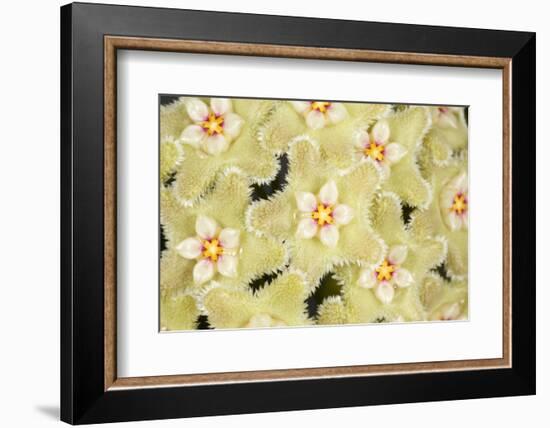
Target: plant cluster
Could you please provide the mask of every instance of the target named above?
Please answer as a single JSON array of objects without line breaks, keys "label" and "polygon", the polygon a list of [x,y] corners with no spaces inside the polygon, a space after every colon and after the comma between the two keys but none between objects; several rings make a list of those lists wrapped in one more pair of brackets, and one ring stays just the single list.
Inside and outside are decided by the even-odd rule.
[{"label": "plant cluster", "polygon": [[161,330],[292,326],[465,319],[468,315],[467,267],[468,263],[468,139],[466,109],[453,107],[302,101],[179,97],[160,107],[160,207],[162,241],[160,285]]}]

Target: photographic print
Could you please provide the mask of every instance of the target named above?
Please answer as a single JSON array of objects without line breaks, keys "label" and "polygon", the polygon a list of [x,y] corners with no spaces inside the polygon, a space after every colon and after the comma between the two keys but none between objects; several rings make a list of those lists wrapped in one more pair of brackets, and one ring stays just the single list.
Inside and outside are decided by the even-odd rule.
[{"label": "photographic print", "polygon": [[536,118],[536,34],[527,32],[219,12],[76,3],[61,7],[60,240],[60,419],[70,424],[84,424],[420,402],[532,395],[536,393],[536,247],[535,198]]},{"label": "photographic print", "polygon": [[160,331],[316,326],[345,324],[468,320],[468,107],[362,103],[356,102],[228,98],[169,94],[159,96],[160,134],[160,276]]}]

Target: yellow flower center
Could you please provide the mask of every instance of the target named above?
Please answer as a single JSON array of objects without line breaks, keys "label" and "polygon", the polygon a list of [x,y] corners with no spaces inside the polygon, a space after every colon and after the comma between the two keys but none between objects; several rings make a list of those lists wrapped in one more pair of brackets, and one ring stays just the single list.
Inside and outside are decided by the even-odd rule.
[{"label": "yellow flower center", "polygon": [[332,215],[333,209],[330,205],[318,204],[317,209],[313,211],[311,215],[314,220],[321,226],[325,224],[332,224],[334,220]]},{"label": "yellow flower center", "polygon": [[375,142],[371,142],[365,147],[364,152],[365,156],[369,157],[374,160],[379,161],[385,160],[384,159],[385,155],[384,154],[385,149],[383,145]]},{"label": "yellow flower center", "polygon": [[202,255],[205,259],[209,259],[212,261],[217,261],[219,256],[223,254],[223,247],[219,243],[218,239],[213,239],[211,240],[203,240],[203,246]]},{"label": "yellow flower center", "polygon": [[332,104],[329,102],[325,102],[315,101],[311,103],[311,106],[312,110],[316,110],[322,113],[325,113],[330,106]]},{"label": "yellow flower center", "polygon": [[377,279],[380,281],[390,281],[395,271],[395,269],[394,265],[390,264],[387,259],[385,259],[382,264],[375,269],[375,270],[377,274]]},{"label": "yellow flower center", "polygon": [[217,116],[213,113],[211,113],[206,121],[203,121],[201,124],[202,128],[207,132],[209,136],[216,134],[219,134],[223,133],[223,126],[224,120],[223,116]]},{"label": "yellow flower center", "polygon": [[459,193],[454,196],[452,207],[451,205],[450,209],[451,211],[457,214],[462,214],[467,210],[467,206],[468,206],[466,198],[462,193]]}]

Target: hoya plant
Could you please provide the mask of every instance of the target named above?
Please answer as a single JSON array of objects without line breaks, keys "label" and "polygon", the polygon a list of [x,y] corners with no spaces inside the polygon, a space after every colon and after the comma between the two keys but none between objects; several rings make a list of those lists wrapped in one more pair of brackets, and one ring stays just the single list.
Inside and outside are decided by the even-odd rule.
[{"label": "hoya plant", "polygon": [[161,133],[161,179],[171,172],[173,181],[172,185],[176,190],[175,195],[183,205],[192,205],[215,181],[217,175],[220,171],[229,167],[236,167],[243,171],[251,182],[264,183],[272,180],[277,172],[278,165],[273,153],[259,145],[256,139],[257,128],[266,120],[272,101],[214,98],[182,97],[166,106],[161,107],[160,123]]},{"label": "hoya plant", "polygon": [[468,216],[467,111],[460,107],[434,107],[310,100],[276,100],[181,97],[162,100],[160,115],[160,217],[161,227],[160,298],[161,330],[291,327],[355,323],[462,320],[468,318]]},{"label": "hoya plant", "polygon": [[257,235],[270,237],[288,245],[291,266],[305,273],[311,289],[316,288],[321,278],[337,266],[352,263],[374,263],[381,259],[384,249],[384,244],[374,232],[370,224],[369,209],[373,197],[379,186],[380,174],[372,161],[365,160],[345,171],[339,171],[323,160],[318,144],[312,138],[303,136],[296,139],[290,144],[288,155],[289,161],[287,179],[284,189],[274,194],[269,198],[253,202],[247,213],[247,228]]}]

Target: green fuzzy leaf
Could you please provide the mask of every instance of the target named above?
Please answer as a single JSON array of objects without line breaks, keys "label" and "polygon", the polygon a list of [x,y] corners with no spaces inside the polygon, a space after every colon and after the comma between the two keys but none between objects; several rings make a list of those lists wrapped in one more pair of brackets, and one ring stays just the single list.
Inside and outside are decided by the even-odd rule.
[{"label": "green fuzzy leaf", "polygon": [[160,107],[160,136],[161,140],[169,139],[176,140],[178,139],[185,128],[192,123],[187,113],[185,105],[185,97],[181,97],[176,101],[168,105]]},{"label": "green fuzzy leaf", "polygon": [[[467,282],[463,280],[454,280],[450,282],[441,281],[436,289],[431,290],[430,297],[427,303],[428,319],[433,320],[443,320],[468,319],[468,293]],[[428,277],[424,284],[424,288],[432,286],[429,282],[434,280]]]},{"label": "green fuzzy leaf", "polygon": [[191,208],[183,207],[176,198],[173,189],[171,188],[161,188],[160,193],[160,221],[163,226],[164,235],[167,241],[167,247],[174,246],[184,239],[195,234],[195,218],[191,215],[192,211]]},{"label": "green fuzzy leaf", "polygon": [[307,295],[307,288],[302,275],[290,272],[285,272],[254,294],[249,290],[242,289],[229,286],[214,287],[204,296],[204,305],[211,325],[216,328],[268,327],[275,326],[300,326],[312,323],[308,318],[305,302]]},{"label": "green fuzzy leaf", "polygon": [[[259,143],[257,129],[264,122],[270,106],[273,102],[257,100],[242,100],[236,99],[232,101],[234,112],[244,120],[244,124],[238,137],[231,142],[227,150],[217,155],[210,155],[201,150],[186,144],[182,144],[183,156],[176,170],[176,176],[173,184],[175,195],[182,203],[191,204],[207,192],[214,183],[217,173],[230,167],[236,167],[242,170],[254,184],[266,182],[274,177],[278,169],[278,163],[273,151],[268,150]],[[161,138],[167,137],[178,139],[185,128],[192,123],[187,114],[184,96],[169,108],[161,108]],[[161,164],[165,162],[161,151]]]},{"label": "green fuzzy leaf", "polygon": [[[362,162],[344,173],[339,172],[322,160],[317,144],[308,138],[302,138],[291,145],[289,156],[289,166],[288,183],[284,191],[269,200],[257,201],[250,209],[247,217],[249,228],[258,234],[272,237],[287,242],[290,252],[291,267],[307,273],[311,289],[316,287],[320,278],[337,265],[355,262],[372,263],[380,260],[384,249],[382,244],[370,226],[369,209],[379,182],[379,175],[373,163],[368,161]],[[295,235],[300,217],[296,203],[296,192],[310,192],[316,194],[328,180],[334,180],[339,192],[338,203],[345,204],[353,209],[355,216],[349,224],[339,227],[339,244],[333,248],[325,246],[318,238],[308,239],[298,239]]]},{"label": "green fuzzy leaf", "polygon": [[348,311],[343,302],[339,296],[336,297],[332,296],[325,299],[318,309],[317,323],[321,325],[331,325],[348,324]]},{"label": "green fuzzy leaf", "polygon": [[453,158],[449,165],[433,168],[430,177],[433,189],[433,200],[429,207],[425,210],[420,210],[413,214],[410,227],[413,234],[417,239],[440,236],[444,238],[448,246],[446,265],[450,276],[459,278],[467,275],[468,263],[468,229],[451,230],[444,222],[442,216],[440,202],[440,196],[446,185],[455,177],[459,174],[467,171],[467,155],[460,158]]},{"label": "green fuzzy leaf", "polygon": [[441,126],[436,121],[433,125],[429,135],[434,140],[439,141],[447,146],[454,151],[460,150],[466,148],[468,143],[468,130],[464,114],[464,109],[460,109],[459,111],[451,113],[456,119],[456,127],[446,126]]},{"label": "green fuzzy leaf", "polygon": [[188,330],[196,328],[196,321],[199,315],[199,311],[196,304],[195,300],[192,296],[184,294],[182,295],[171,295],[167,294],[161,298],[160,311],[160,318],[161,330],[171,331],[176,330]]},{"label": "green fuzzy leaf", "polygon": [[159,167],[160,177],[161,183],[165,183],[174,171],[181,160],[183,152],[178,142],[177,142],[172,138],[166,138],[161,140],[160,147],[160,163]]},{"label": "green fuzzy leaf", "polygon": [[387,180],[383,185],[383,189],[389,191],[396,193],[401,199],[409,205],[417,207],[424,207],[430,202],[431,194],[431,189],[429,185],[423,178],[420,172],[417,160],[418,151],[422,140],[428,130],[430,122],[429,111],[424,107],[420,107],[412,106],[396,113],[387,118],[388,124],[390,128],[390,138],[391,142],[398,143],[406,149],[406,153],[401,160],[391,166],[391,174]]},{"label": "green fuzzy leaf", "polygon": [[161,292],[173,293],[180,293],[193,288],[192,270],[195,264],[191,261],[183,258],[175,251],[170,249],[162,252],[160,263],[160,286]]},{"label": "green fuzzy leaf", "polygon": [[[428,179],[431,175],[434,168],[448,166],[453,160],[454,153],[459,153],[467,149],[468,141],[468,129],[465,117],[465,109],[461,109],[451,113],[455,119],[456,127],[448,126],[443,126],[434,118],[431,129],[424,139],[421,151],[419,157],[419,162],[423,175]],[[430,110],[433,118],[437,117],[437,107],[432,107]]]},{"label": "green fuzzy leaf", "polygon": [[386,192],[382,192],[376,199],[372,209],[372,221],[374,229],[385,238],[386,244],[393,245],[406,240],[406,233],[402,217],[402,211],[401,200],[394,193]]},{"label": "green fuzzy leaf", "polygon": [[164,253],[161,262],[161,284],[168,288],[187,289],[193,289],[197,288],[192,279],[192,270],[195,264],[195,260],[188,260],[179,255],[175,250],[176,246],[185,239],[196,236],[195,228],[197,217],[201,215],[209,217],[216,221],[220,228],[232,228],[240,231],[240,240],[238,258],[238,278],[230,279],[217,274],[215,278],[218,282],[237,284],[244,287],[251,281],[263,275],[280,269],[286,264],[288,255],[287,250],[281,241],[266,237],[261,237],[247,230],[245,223],[245,215],[250,202],[250,189],[247,182],[247,178],[239,170],[231,169],[220,174],[218,181],[212,191],[194,205],[187,207],[182,206],[174,196],[174,191],[170,188],[161,190],[161,220],[167,241],[168,250]]}]

